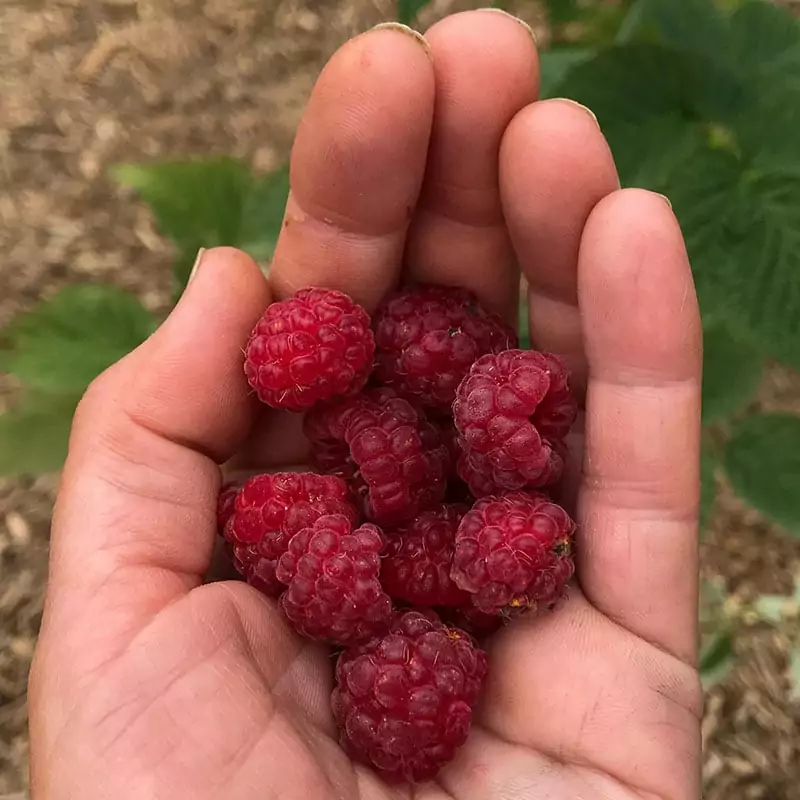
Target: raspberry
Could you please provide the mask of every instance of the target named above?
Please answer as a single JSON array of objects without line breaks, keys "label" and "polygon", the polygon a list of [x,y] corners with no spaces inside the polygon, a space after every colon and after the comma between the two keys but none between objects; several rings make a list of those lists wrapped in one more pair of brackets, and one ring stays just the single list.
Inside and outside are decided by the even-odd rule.
[{"label": "raspberry", "polygon": [[223,486],[218,497],[217,516],[218,531],[225,539],[226,550],[236,571],[252,586],[268,596],[278,598],[285,587],[275,577],[276,561],[262,556],[256,544],[236,544],[233,535],[232,528],[236,499],[241,489],[241,483],[231,482]]},{"label": "raspberry", "polygon": [[251,477],[235,495],[233,514],[226,523],[223,535],[233,546],[235,567],[247,581],[271,596],[277,596],[279,589],[274,577],[276,562],[286,550],[293,535],[310,525],[323,514],[341,514],[353,523],[357,518],[357,511],[348,501],[349,491],[345,483],[335,476],[323,476],[310,473],[276,473]]},{"label": "raspberry", "polygon": [[273,598],[278,598],[286,587],[276,578],[275,573],[277,561],[263,557],[260,553],[257,545],[235,544],[232,546],[234,567],[249,585],[266,595]]},{"label": "raspberry", "polygon": [[575,525],[566,511],[542,494],[519,492],[500,497],[492,496],[480,499],[462,519],[458,529],[451,577],[460,588],[472,594],[472,603],[480,612],[513,615],[529,609],[553,607],[564,594],[566,583],[573,574],[572,541]]},{"label": "raspberry", "polygon": [[566,446],[562,441],[554,440],[549,442],[551,450],[547,465],[539,474],[535,481],[530,481],[528,471],[517,469],[503,470],[493,465],[491,456],[474,452],[462,452],[457,459],[457,474],[468,488],[470,493],[476,498],[508,491],[516,491],[529,488],[532,483],[538,486],[551,486],[559,481],[563,473],[567,452]]},{"label": "raspberry", "polygon": [[517,346],[516,333],[501,318],[482,309],[472,293],[464,289],[429,285],[414,285],[404,289],[389,298],[376,313],[373,320],[376,345],[375,374],[379,381],[426,406],[449,412],[458,386],[474,362],[483,354],[496,353]]},{"label": "raspberry", "polygon": [[223,536],[227,523],[234,513],[236,497],[241,487],[241,483],[230,482],[223,485],[218,496],[217,511],[217,525],[219,534]]},{"label": "raspberry", "polygon": [[549,485],[558,481],[563,471],[564,448],[561,444],[577,416],[577,404],[569,389],[567,368],[557,356],[532,351],[510,350],[499,354],[484,356],[477,361],[459,387],[453,408],[454,418],[464,456],[459,463],[459,474],[468,484],[472,493],[479,496],[499,490],[511,490]]},{"label": "raspberry", "polygon": [[432,779],[467,739],[473,712],[487,673],[487,657],[468,635],[458,629],[445,627],[434,614],[411,611],[397,615],[389,633],[343,653],[337,663],[335,687],[332,698],[333,713],[340,730],[340,742],[351,757],[371,765],[387,780],[394,782],[420,782]]},{"label": "raspberry", "polygon": [[446,487],[446,478],[450,468],[449,455],[437,428],[428,421],[423,413],[389,388],[369,390],[353,398],[318,407],[308,414],[305,421],[305,432],[311,442],[315,466],[344,477],[361,499],[365,516],[380,524],[399,524],[442,501]]},{"label": "raspberry", "polygon": [[372,369],[375,346],[368,313],[344,294],[336,291],[310,288],[302,290],[287,300],[270,305],[252,332],[245,350],[245,372],[248,380],[262,402],[273,407],[299,411],[307,410],[317,402],[335,397],[355,394],[364,386]]},{"label": "raspberry", "polygon": [[375,635],[388,627],[392,610],[390,597],[382,590],[379,579],[380,557],[385,541],[379,528],[368,523],[354,530],[352,520],[342,515],[327,515],[318,518],[311,526],[303,529],[292,538],[287,551],[279,560],[276,574],[278,579],[289,585],[281,599],[281,605],[286,615],[299,632],[309,637],[338,645],[346,645],[358,642]]},{"label": "raspberry", "polygon": [[381,580],[384,588],[392,598],[406,602],[415,607],[446,606],[461,606],[470,603],[470,595],[456,587],[450,577],[456,532],[461,519],[468,509],[464,506],[442,505],[435,509],[424,512],[407,525],[387,533],[388,543],[382,563]]}]

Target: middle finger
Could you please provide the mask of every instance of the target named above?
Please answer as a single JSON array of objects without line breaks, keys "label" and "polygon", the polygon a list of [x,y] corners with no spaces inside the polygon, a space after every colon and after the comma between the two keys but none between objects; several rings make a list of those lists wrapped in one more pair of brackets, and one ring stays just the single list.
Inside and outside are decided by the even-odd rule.
[{"label": "middle finger", "polygon": [[436,79],[435,112],[424,185],[409,235],[406,253],[406,271],[410,279],[471,289],[489,309],[515,322],[519,273],[502,214],[498,168],[500,144],[506,127],[519,110],[535,100],[538,88],[538,58],[532,34],[520,21],[504,13],[477,11],[454,15],[433,26],[426,34],[432,50]]}]

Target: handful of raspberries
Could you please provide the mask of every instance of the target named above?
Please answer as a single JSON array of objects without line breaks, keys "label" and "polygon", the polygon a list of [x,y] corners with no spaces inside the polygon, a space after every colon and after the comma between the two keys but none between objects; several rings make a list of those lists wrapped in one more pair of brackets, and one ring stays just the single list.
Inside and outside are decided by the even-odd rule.
[{"label": "handful of raspberries", "polygon": [[269,307],[252,332],[245,351],[245,375],[261,400],[271,407],[305,413],[304,430],[311,444],[313,472],[265,474],[223,489],[218,505],[219,526],[237,569],[249,584],[276,600],[296,631],[339,648],[332,708],[344,750],[392,782],[420,782],[433,778],[466,740],[487,670],[487,657],[474,638],[491,634],[514,616],[554,608],[573,573],[574,521],[546,492],[561,480],[566,454],[565,439],[578,413],[565,366],[557,356],[517,349],[517,335],[502,319],[482,309],[473,295],[462,289],[414,284],[393,294],[372,316],[341,292],[310,288]]}]

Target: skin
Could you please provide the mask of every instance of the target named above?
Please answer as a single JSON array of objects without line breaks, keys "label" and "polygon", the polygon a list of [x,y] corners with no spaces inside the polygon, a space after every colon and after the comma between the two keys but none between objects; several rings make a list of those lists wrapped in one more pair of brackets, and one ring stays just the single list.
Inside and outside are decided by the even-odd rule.
[{"label": "skin", "polygon": [[[610,151],[591,114],[569,101],[536,102],[539,62],[528,31],[510,17],[483,11],[451,16],[427,32],[429,48],[402,30],[380,29],[354,39],[335,54],[320,77],[298,133],[292,159],[292,193],[269,282],[245,253],[223,248],[207,251],[176,310],[150,340],[95,381],[78,409],[53,525],[51,571],[43,628],[30,681],[32,792],[36,800],[115,798],[442,800],[696,800],[699,796],[701,690],[696,669],[697,522],[701,333],[692,277],[678,224],[664,198],[639,190],[620,190]],[[533,344],[568,358],[585,414],[572,441],[571,491],[578,529],[578,581],[558,611],[509,625],[490,647],[490,677],[470,741],[434,784],[392,788],[340,752],[330,714],[331,662],[327,649],[300,640],[285,626],[273,603],[240,582],[204,582],[212,560],[220,464],[267,469],[302,463],[305,453],[296,418],[259,409],[242,376],[242,345],[265,306],[308,284],[342,289],[371,309],[403,277],[468,286],[490,308],[514,317],[520,268],[529,281]]]}]

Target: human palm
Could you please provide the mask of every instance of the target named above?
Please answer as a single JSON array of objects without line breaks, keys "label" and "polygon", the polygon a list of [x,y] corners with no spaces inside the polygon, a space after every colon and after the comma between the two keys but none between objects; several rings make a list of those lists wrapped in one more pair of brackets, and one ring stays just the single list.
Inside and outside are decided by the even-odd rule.
[{"label": "human palm", "polygon": [[[117,798],[248,798],[517,800],[521,798],[691,800],[699,796],[699,686],[695,665],[697,461],[699,413],[700,331],[691,275],[679,230],[665,200],[647,192],[620,191],[611,155],[590,113],[566,101],[535,102],[538,69],[534,44],[524,28],[503,14],[472,12],[448,18],[427,33],[432,59],[421,42],[397,29],[376,30],[351,41],[334,56],[317,84],[297,137],[292,157],[292,194],[268,282],[247,255],[226,248],[206,252],[177,309],[151,339],[94,383],[78,410],[54,521],[50,587],[31,683],[32,788],[34,800]],[[514,319],[521,269],[528,281],[533,344],[566,358],[585,411],[585,430],[573,436],[568,492],[579,524],[577,583],[555,613],[514,621],[492,640],[488,684],[468,743],[433,785],[390,787],[339,750],[329,707],[332,673],[331,651],[296,637],[269,600],[241,582],[204,582],[212,560],[220,468],[275,469],[302,464],[306,454],[297,418],[259,409],[243,378],[241,346],[267,304],[309,284],[340,288],[371,309],[402,278],[467,286],[491,309]]]}]

